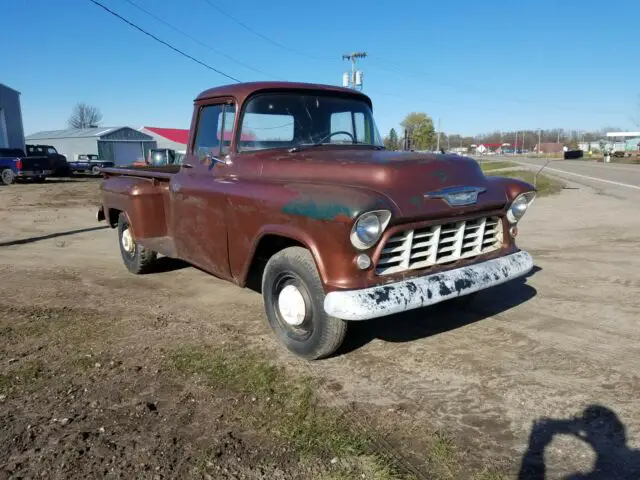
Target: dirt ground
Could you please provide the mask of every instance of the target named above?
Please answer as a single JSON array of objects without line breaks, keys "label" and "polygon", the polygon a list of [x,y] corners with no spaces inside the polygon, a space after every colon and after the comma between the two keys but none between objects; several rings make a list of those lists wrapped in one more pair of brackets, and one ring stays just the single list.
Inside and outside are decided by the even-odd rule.
[{"label": "dirt ground", "polygon": [[[323,386],[318,393],[327,405],[352,412],[351,422],[378,427],[387,436],[379,444],[420,472],[427,472],[435,454],[456,465],[442,476],[469,478],[465,472],[479,472],[480,478],[516,478],[524,456],[534,479],[546,461],[547,479],[597,469],[599,478],[640,478],[640,452],[640,341],[640,218],[636,203],[582,187],[537,200],[521,224],[519,245],[532,254],[537,268],[527,279],[486,291],[465,311],[447,305],[352,325],[346,347],[332,359],[309,363],[296,359],[279,345],[267,326],[259,294],[233,286],[179,262],[161,261],[156,274],[131,276],[121,263],[115,233],[95,221],[98,180],[49,181],[44,185],[15,185],[0,188],[0,478],[69,478],[107,476],[115,478],[341,478],[331,469],[342,460],[315,454],[301,461],[293,446],[296,438],[274,434],[266,419],[247,422],[254,402],[270,401],[219,385],[211,390],[194,370],[175,368],[185,348],[257,352],[292,375],[309,376]],[[438,451],[424,451],[426,431]],[[362,467],[360,478],[381,478]]]}]

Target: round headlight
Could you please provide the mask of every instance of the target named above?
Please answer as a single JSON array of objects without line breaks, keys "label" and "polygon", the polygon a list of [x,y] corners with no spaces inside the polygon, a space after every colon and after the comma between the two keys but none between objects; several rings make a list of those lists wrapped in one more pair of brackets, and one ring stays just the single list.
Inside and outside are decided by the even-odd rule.
[{"label": "round headlight", "polygon": [[380,238],[390,219],[391,214],[387,211],[377,211],[364,214],[357,220],[352,229],[351,236],[351,242],[358,250],[364,250],[373,246]]},{"label": "round headlight", "polygon": [[515,224],[523,217],[527,210],[529,205],[531,204],[535,197],[535,192],[527,192],[518,196],[512,203],[507,212],[507,218],[510,223]]}]

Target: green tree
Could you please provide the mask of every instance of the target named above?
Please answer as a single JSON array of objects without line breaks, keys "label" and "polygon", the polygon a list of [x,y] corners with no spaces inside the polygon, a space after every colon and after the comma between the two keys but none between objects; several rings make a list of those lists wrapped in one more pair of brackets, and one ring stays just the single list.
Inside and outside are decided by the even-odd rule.
[{"label": "green tree", "polygon": [[387,150],[398,150],[400,147],[398,136],[394,128],[391,128],[391,129],[388,135],[384,140],[384,145]]},{"label": "green tree", "polygon": [[407,131],[413,143],[412,148],[418,150],[426,150],[434,147],[435,143],[435,131],[432,119],[426,113],[412,112],[405,117],[401,124],[403,128]]}]

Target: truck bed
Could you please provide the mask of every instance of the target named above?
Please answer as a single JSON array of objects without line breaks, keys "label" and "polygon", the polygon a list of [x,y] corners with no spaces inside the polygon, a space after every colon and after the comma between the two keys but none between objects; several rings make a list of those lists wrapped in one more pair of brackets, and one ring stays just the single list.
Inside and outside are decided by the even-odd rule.
[{"label": "truck bed", "polygon": [[108,168],[102,169],[103,172],[112,175],[134,176],[152,178],[162,178],[169,179],[173,174],[178,173],[180,169],[180,165],[167,165],[163,166],[132,166]]}]

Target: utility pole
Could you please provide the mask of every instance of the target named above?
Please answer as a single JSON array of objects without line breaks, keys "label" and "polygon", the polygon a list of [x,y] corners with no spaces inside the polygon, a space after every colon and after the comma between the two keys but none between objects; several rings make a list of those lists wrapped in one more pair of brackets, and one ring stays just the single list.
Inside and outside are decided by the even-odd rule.
[{"label": "utility pole", "polygon": [[351,53],[342,55],[343,60],[350,61],[351,63],[351,73],[347,72],[343,73],[343,86],[355,89],[361,90],[363,85],[363,74],[361,70],[357,70],[356,66],[357,60],[362,58],[366,58],[367,54],[366,52],[353,52]]},{"label": "utility pole", "polygon": [[537,153],[539,157],[540,155],[541,133],[541,129],[538,129],[538,138]]},{"label": "utility pole", "polygon": [[437,136],[437,145],[436,150],[439,151],[440,151],[440,118],[438,118]]},{"label": "utility pole", "polygon": [[517,153],[517,145],[518,133],[516,130],[515,135],[514,152],[513,151],[514,155]]}]

